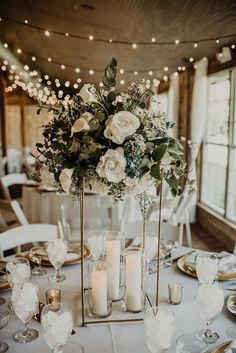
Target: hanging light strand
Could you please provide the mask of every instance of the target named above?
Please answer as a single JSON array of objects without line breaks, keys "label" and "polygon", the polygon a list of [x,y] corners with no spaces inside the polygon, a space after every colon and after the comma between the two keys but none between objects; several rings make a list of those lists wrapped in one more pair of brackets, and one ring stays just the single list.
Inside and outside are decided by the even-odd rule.
[{"label": "hanging light strand", "polygon": [[108,39],[94,37],[93,35],[83,36],[71,33],[54,30],[50,30],[50,31],[46,28],[41,27],[30,23],[28,20],[20,21],[6,16],[2,16],[1,19],[7,22],[17,23],[16,24],[35,29],[43,32],[47,36],[54,34],[54,35],[58,35],[69,38],[75,38],[81,40],[85,40],[95,42],[109,43],[118,44],[128,45],[135,49],[139,46],[153,45],[160,46],[168,45],[185,44],[193,44],[214,41],[219,44],[220,39],[224,39],[236,37],[236,33],[227,34],[218,36],[195,39],[185,40],[176,39],[172,41],[159,41],[153,37],[150,41],[142,42],[134,41],[114,40],[110,38]]}]

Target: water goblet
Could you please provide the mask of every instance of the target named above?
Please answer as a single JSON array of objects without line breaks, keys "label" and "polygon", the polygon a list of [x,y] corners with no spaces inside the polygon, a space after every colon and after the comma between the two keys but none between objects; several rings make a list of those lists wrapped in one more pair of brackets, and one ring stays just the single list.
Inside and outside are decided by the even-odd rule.
[{"label": "water goblet", "polygon": [[61,282],[65,280],[66,279],[65,275],[60,272],[60,270],[62,266],[66,259],[67,251],[67,242],[63,239],[55,239],[55,240],[48,243],[47,250],[48,257],[51,263],[54,267],[56,270],[56,274],[50,277],[48,281],[55,282]]},{"label": "water goblet", "polygon": [[42,311],[41,318],[42,332],[46,342],[51,349],[53,353],[63,352],[64,347],[69,339],[73,326],[73,322],[72,311],[69,305],[64,303],[60,303],[55,305],[51,304],[45,306]]},{"label": "water goblet", "polygon": [[[7,277],[5,271],[0,271],[0,286],[3,286],[7,284]],[[6,299],[5,298],[1,298],[0,296],[0,305],[4,305],[6,303]]]},{"label": "water goblet", "polygon": [[200,341],[199,338],[198,340],[194,334],[186,334],[181,336],[177,339],[176,346],[176,353],[190,353],[188,352],[195,353],[204,353],[208,351],[208,344],[204,341]]},{"label": "water goblet", "polygon": [[39,247],[34,247],[30,249],[30,257],[34,259],[35,259],[36,263],[37,261],[38,266],[36,266],[31,270],[32,275],[37,276],[41,276],[47,273],[46,269],[43,269],[41,266],[41,264],[42,258],[46,256],[47,254],[46,249],[47,248],[38,246]]},{"label": "water goblet", "polygon": [[201,284],[208,284],[213,283],[217,275],[218,271],[218,260],[217,256],[211,253],[199,253],[196,258],[196,270],[197,276]]},{"label": "water goblet", "polygon": [[36,283],[30,282],[25,282],[22,288],[13,286],[12,295],[12,304],[15,312],[18,317],[25,324],[24,329],[15,333],[13,337],[19,343],[25,343],[30,342],[36,339],[39,334],[37,330],[28,327],[28,325],[33,316],[36,312],[38,308],[39,303],[38,294],[38,288]]},{"label": "water goblet", "polygon": [[169,310],[160,309],[156,307],[152,307],[145,312],[144,318],[145,341],[149,350],[153,353],[162,353],[167,352],[172,345],[175,331],[175,318],[173,313]]},{"label": "water goblet", "polygon": [[[228,310],[234,314],[236,314],[236,294],[232,294],[234,295],[230,295],[227,300],[227,306]],[[227,328],[226,332],[229,336],[235,340],[236,338],[236,327],[234,326]]]},{"label": "water goblet", "polygon": [[[6,268],[7,279],[11,289],[15,286],[16,287],[22,287],[25,282],[29,281],[30,275],[30,266],[29,262],[26,258],[20,257],[15,257],[10,259],[7,263]],[[9,305],[9,309],[13,309],[12,303],[10,301]]]},{"label": "water goblet", "polygon": [[87,241],[90,252],[94,261],[96,261],[100,260],[101,257],[104,256],[105,249],[104,248],[104,235],[99,231],[90,231],[89,234],[88,241]]},{"label": "water goblet", "polygon": [[197,305],[201,318],[206,322],[207,328],[198,332],[197,333],[197,338],[204,341],[208,343],[215,343],[219,338],[219,334],[213,331],[209,328],[210,324],[214,321],[221,312],[223,308],[224,304],[224,292],[223,287],[216,283],[211,284],[199,284],[196,297]]},{"label": "water goblet", "polygon": [[[6,305],[2,305],[0,308],[0,329],[1,329],[7,325],[9,321],[10,316],[8,308],[7,309]],[[3,353],[7,352],[9,347],[8,346],[5,342],[0,342],[0,353]]]}]

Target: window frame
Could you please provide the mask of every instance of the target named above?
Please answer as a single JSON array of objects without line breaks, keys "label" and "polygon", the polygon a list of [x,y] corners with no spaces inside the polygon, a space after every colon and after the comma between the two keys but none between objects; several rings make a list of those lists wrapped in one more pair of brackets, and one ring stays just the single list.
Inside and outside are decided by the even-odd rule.
[{"label": "window frame", "polygon": [[[229,114],[227,123],[228,127],[228,144],[222,143],[207,142],[205,137],[202,144],[201,172],[200,195],[200,202],[204,205],[208,207],[228,221],[236,224],[236,217],[230,217],[229,212],[230,206],[228,194],[230,180],[230,176],[231,158],[233,154],[234,148],[236,152],[236,67],[232,67],[227,69],[226,69],[215,72],[208,75],[208,80],[215,75],[222,73],[222,74],[227,71],[229,74],[230,86],[229,109]],[[218,208],[214,205],[209,202],[205,202],[203,196],[204,165],[204,162],[206,154],[206,145],[212,145],[226,147],[227,149],[227,158],[226,171],[225,184],[224,203],[224,207],[223,212]],[[209,93],[210,81],[208,81],[208,96],[207,104],[209,104]]]}]

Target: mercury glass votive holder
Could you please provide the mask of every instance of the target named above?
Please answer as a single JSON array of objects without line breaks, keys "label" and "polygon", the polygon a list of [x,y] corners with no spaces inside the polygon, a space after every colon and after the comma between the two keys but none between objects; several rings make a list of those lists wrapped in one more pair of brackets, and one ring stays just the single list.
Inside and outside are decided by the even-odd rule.
[{"label": "mercury glass votive holder", "polygon": [[46,302],[47,304],[51,304],[56,308],[58,304],[58,308],[59,308],[59,304],[61,301],[61,291],[59,289],[55,289],[53,288],[48,290],[47,290],[45,294],[46,294]]},{"label": "mercury glass votive holder", "polygon": [[168,300],[170,304],[177,305],[181,303],[182,299],[182,294],[183,288],[182,284],[178,283],[173,283],[168,285],[168,296],[169,296]]}]

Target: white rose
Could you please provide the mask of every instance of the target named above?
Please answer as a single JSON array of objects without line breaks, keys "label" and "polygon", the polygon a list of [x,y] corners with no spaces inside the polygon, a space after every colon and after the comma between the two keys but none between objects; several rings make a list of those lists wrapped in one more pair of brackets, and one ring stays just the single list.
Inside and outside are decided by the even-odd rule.
[{"label": "white rose", "polygon": [[122,144],[127,136],[134,134],[139,127],[140,126],[140,122],[138,118],[136,116],[129,112],[125,111],[120,111],[108,119],[106,123],[106,128],[104,132],[104,136],[108,139],[112,140],[114,143],[118,144]]},{"label": "white rose", "polygon": [[125,178],[125,173],[126,161],[124,157],[124,152],[123,148],[116,148],[115,150],[109,149],[107,151],[104,156],[100,157],[100,161],[97,166],[96,171],[100,177],[105,178],[110,182],[115,182],[115,183],[119,182],[123,179]]},{"label": "white rose", "polygon": [[59,180],[61,184],[63,190],[67,193],[68,193],[72,182],[72,177],[71,179],[74,169],[74,168],[69,169],[67,168],[66,168],[62,170],[59,177]]},{"label": "white rose", "polygon": [[97,102],[96,96],[94,94],[95,90],[93,86],[90,84],[84,84],[79,93],[79,95],[83,100],[85,104],[90,102]]},{"label": "white rose", "polygon": [[90,128],[88,123],[93,117],[93,115],[91,113],[87,112],[85,112],[76,120],[71,129],[71,135],[72,137],[74,133],[82,131],[88,131]]}]

